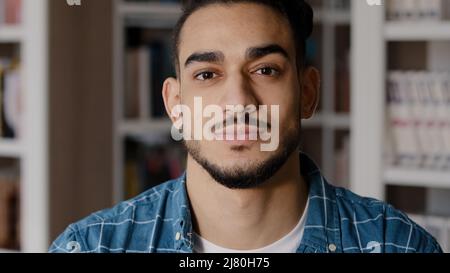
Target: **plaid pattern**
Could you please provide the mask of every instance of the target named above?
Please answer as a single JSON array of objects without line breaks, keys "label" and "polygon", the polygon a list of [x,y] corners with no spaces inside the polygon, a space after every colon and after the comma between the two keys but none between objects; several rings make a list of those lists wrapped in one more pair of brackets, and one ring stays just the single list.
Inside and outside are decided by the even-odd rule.
[{"label": "plaid pattern", "polygon": [[[328,183],[312,160],[301,153],[302,173],[310,185],[309,200],[309,208],[307,212],[304,235],[297,252],[302,253],[327,253],[331,252],[362,253],[438,253],[443,252],[435,239],[401,212],[389,205],[373,199],[360,197],[345,189],[332,186]],[[113,208],[95,213],[77,223],[71,225],[50,245],[49,252],[75,253],[107,252],[148,253],[158,252],[167,253],[189,253],[193,252],[191,217],[185,184],[185,174],[183,176],[154,188],[128,201],[122,202]]]}]

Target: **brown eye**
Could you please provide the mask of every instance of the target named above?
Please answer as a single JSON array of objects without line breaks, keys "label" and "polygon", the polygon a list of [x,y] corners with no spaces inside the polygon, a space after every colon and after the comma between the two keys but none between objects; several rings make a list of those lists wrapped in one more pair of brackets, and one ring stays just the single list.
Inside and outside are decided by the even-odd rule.
[{"label": "brown eye", "polygon": [[202,72],[196,75],[195,77],[196,79],[201,81],[205,81],[213,79],[217,76],[216,73],[207,71],[206,72]]},{"label": "brown eye", "polygon": [[261,75],[268,76],[275,76],[279,74],[278,70],[274,68],[270,67],[265,67],[263,68],[262,68],[256,71],[256,73]]}]

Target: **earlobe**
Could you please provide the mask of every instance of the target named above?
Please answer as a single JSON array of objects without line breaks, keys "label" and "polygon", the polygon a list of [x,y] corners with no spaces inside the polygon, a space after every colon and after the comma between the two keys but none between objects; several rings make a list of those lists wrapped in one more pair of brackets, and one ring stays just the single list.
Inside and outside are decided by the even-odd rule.
[{"label": "earlobe", "polygon": [[303,71],[303,75],[301,101],[301,119],[308,119],[312,117],[317,107],[319,102],[320,92],[320,73],[316,68],[312,67],[308,67]]},{"label": "earlobe", "polygon": [[177,79],[173,78],[167,78],[164,82],[163,86],[162,95],[164,102],[166,112],[174,124],[177,121],[179,117],[173,115],[175,107],[181,103],[180,91],[180,87],[179,82]]}]

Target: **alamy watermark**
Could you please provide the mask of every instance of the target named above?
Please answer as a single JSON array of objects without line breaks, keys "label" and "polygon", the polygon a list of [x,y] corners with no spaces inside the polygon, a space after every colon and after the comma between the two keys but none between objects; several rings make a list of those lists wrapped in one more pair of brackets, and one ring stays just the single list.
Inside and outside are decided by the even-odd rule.
[{"label": "alamy watermark", "polygon": [[66,0],[66,3],[70,6],[81,6],[81,0]]},{"label": "alamy watermark", "polygon": [[[269,118],[269,107],[261,104],[258,108],[254,105],[227,105],[225,109],[218,105],[208,105],[203,108],[203,102],[201,97],[195,97],[194,102],[193,111],[186,105],[176,105],[172,110],[171,114],[176,120],[173,125],[171,131],[172,138],[177,141],[185,140],[228,141],[252,141],[261,140],[260,151],[275,151],[279,145],[279,105],[270,105],[270,121]],[[204,124],[205,118],[207,120]]]},{"label": "alamy watermark", "polygon": [[383,0],[366,0],[367,4],[370,6],[382,6],[383,4]]}]

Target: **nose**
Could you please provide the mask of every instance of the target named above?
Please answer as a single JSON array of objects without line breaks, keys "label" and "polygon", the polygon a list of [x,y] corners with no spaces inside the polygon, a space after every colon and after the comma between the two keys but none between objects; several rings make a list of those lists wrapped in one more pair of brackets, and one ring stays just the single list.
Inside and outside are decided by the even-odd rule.
[{"label": "nose", "polygon": [[227,77],[223,92],[220,99],[220,106],[225,110],[227,105],[235,106],[237,105],[241,105],[245,107],[251,105],[259,106],[259,100],[250,80],[247,76],[242,73],[235,73]]}]

